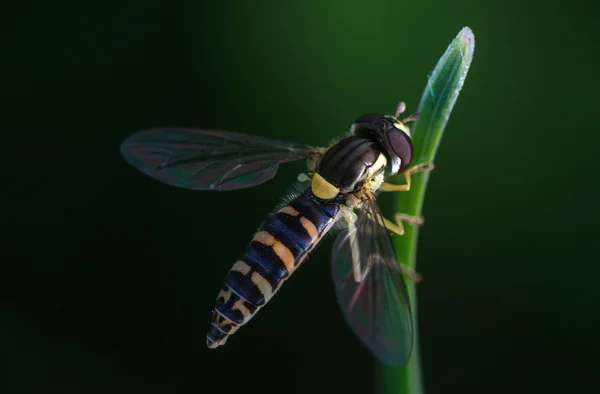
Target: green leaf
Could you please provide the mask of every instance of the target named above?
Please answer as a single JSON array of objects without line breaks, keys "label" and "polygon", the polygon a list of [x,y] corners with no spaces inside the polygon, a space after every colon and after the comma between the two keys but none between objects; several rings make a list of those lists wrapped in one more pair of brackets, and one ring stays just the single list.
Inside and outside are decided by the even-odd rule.
[{"label": "green leaf", "polygon": [[[433,163],[435,155],[445,127],[468,72],[474,52],[475,40],[473,33],[469,28],[464,27],[446,49],[429,78],[418,107],[419,119],[412,126],[412,137],[414,149],[412,165],[424,162]],[[380,366],[378,375],[380,392],[387,393],[418,394],[423,393],[423,389],[420,365],[416,294],[414,282],[408,282],[413,314],[415,336],[412,356],[408,364],[401,368],[392,368]],[[421,215],[426,186],[430,172],[423,172],[412,175],[411,192],[397,194],[395,211],[413,215]],[[416,268],[416,255],[418,227],[405,224],[406,233],[400,237],[395,237],[394,243],[399,261],[412,267]]]}]

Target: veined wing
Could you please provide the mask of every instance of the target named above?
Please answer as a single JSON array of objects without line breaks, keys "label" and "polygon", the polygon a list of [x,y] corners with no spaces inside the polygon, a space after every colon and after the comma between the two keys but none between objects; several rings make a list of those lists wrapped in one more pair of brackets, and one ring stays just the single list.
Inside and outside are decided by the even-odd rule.
[{"label": "veined wing", "polygon": [[401,366],[407,362],[411,354],[413,339],[412,317],[407,288],[388,231],[383,225],[383,219],[373,195],[362,207],[355,224],[351,224],[337,236],[332,254],[332,273],[337,297],[341,308],[347,321],[355,333],[377,358],[380,362],[392,366]]},{"label": "veined wing", "polygon": [[234,190],[258,185],[272,178],[275,174],[280,163],[294,161],[308,157],[316,149],[307,145],[290,142],[279,141],[261,137],[232,132],[183,128],[156,128],[138,132],[127,138],[121,145],[121,152],[128,162],[144,173],[164,183],[179,187],[197,190]]}]

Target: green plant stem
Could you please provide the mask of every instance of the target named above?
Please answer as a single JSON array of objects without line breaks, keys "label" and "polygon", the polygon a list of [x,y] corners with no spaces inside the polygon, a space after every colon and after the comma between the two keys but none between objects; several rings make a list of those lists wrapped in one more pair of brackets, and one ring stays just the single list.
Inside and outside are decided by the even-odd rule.
[{"label": "green plant stem", "polygon": [[[474,50],[475,40],[473,32],[466,26],[457,35],[438,62],[433,72],[429,78],[417,110],[420,116],[412,129],[412,136],[414,149],[413,164],[433,161],[446,124],[461,89],[470,66]],[[411,360],[402,368],[379,367],[377,378],[379,382],[378,391],[387,394],[395,393],[410,394],[423,394],[423,385],[420,361],[416,294],[415,283],[408,281],[414,325],[414,342]],[[407,193],[399,193],[396,202],[396,211],[413,215],[421,215],[426,186],[429,178],[429,172],[422,172],[412,176],[411,192]],[[394,243],[399,261],[416,269],[416,253],[418,237],[418,228],[414,226],[405,226],[406,232],[402,237],[395,237]]]}]

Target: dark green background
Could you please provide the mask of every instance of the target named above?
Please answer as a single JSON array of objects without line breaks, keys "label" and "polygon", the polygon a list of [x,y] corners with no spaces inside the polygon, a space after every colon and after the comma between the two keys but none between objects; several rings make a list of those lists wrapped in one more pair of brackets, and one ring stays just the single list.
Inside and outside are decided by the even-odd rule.
[{"label": "dark green background", "polygon": [[161,125],[183,125],[232,130],[320,145],[345,132],[355,116],[370,111],[392,112],[398,100],[406,100],[409,112],[415,109],[429,74],[451,40],[464,25],[472,28],[476,37],[475,58],[441,144],[425,201],[426,224],[420,235],[418,267],[425,279],[419,286],[419,314],[425,388],[430,393],[476,393],[589,392],[597,388],[599,342],[598,171],[599,14],[593,2],[501,1],[395,1],[68,2],[27,1],[4,9],[1,19],[1,104],[3,228],[1,257],[0,393],[247,393],[373,392],[375,375],[372,358],[348,329],[337,306],[329,275],[330,239],[322,245],[273,301],[221,349],[209,352],[204,343],[212,306],[223,277],[281,194],[304,166],[300,163],[286,165],[268,185],[229,193],[195,192],[165,186],[131,169],[120,156],[119,143],[136,130]]}]

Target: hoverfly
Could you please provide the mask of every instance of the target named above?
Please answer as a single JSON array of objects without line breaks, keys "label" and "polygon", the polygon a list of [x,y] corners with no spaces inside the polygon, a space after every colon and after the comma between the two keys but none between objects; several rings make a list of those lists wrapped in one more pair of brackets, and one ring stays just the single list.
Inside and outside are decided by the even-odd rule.
[{"label": "hoverfly", "polygon": [[[269,217],[227,274],[216,300],[207,337],[208,348],[215,348],[221,345],[269,301],[328,231],[335,227],[340,230],[334,242],[331,260],[336,295],[346,319],[356,334],[382,363],[398,366],[404,364],[411,355],[413,337],[411,310],[403,275],[417,275],[397,262],[389,233],[404,234],[402,222],[420,225],[422,218],[396,214],[393,221],[383,217],[376,201],[376,193],[382,191],[410,191],[412,173],[433,168],[430,163],[421,163],[411,167],[412,145],[408,122],[418,119],[417,113],[399,121],[398,116],[405,111],[405,104],[401,101],[394,116],[374,113],[359,116],[352,125],[349,133],[326,149],[232,132],[181,128],[158,128],[141,131],[123,141],[121,152],[128,162],[147,175],[167,184],[193,190],[236,190],[261,184],[274,177],[280,163],[306,159],[308,172],[297,177],[304,189]],[[403,172],[406,183],[401,185],[389,184],[383,178]]]}]

